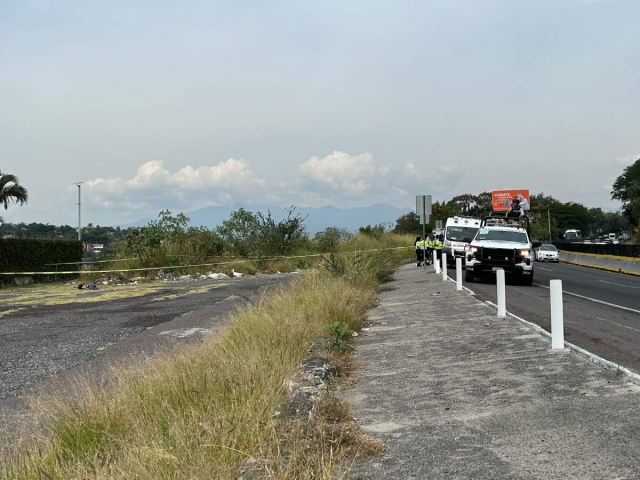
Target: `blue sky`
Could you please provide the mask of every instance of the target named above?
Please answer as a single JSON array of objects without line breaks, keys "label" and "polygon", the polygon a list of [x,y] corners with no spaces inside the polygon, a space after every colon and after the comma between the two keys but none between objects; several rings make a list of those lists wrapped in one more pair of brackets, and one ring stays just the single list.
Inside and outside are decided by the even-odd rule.
[{"label": "blue sky", "polygon": [[626,165],[640,157],[640,130],[636,112],[640,111],[640,3],[635,0],[485,0],[304,2],[128,1],[1,0],[0,11],[0,171],[16,174],[31,195],[27,205],[0,212],[7,222],[76,223],[77,191],[72,183],[83,180],[83,223],[116,224],[154,216],[162,209],[187,212],[208,205],[243,203],[251,204],[352,207],[381,202],[412,207],[416,194],[432,194],[437,199],[501,188],[526,188],[590,206],[617,207],[610,200],[610,185]]}]

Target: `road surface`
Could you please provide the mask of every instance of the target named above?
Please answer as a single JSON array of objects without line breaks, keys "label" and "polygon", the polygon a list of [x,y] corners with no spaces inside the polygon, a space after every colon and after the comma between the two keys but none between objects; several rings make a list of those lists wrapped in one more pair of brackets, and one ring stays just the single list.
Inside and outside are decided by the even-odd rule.
[{"label": "road surface", "polygon": [[[551,279],[561,279],[563,284],[564,322],[566,340],[608,360],[612,361],[640,373],[640,289],[640,278],[631,276],[566,264],[557,264],[536,262],[535,266],[534,283],[531,287],[507,284],[506,291],[507,311],[549,330],[550,330],[550,298],[549,283]],[[495,281],[486,280],[463,284],[474,291],[478,300],[496,302],[496,288]],[[450,276],[454,276],[456,272],[450,272]]]}]

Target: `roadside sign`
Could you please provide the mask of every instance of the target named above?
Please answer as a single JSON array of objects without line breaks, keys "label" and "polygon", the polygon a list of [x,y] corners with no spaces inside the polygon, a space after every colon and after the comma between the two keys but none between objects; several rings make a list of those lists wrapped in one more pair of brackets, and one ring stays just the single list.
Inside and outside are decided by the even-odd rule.
[{"label": "roadside sign", "polygon": [[416,213],[420,218],[420,224],[424,225],[430,222],[430,216],[432,212],[432,195],[421,195],[416,197]]},{"label": "roadside sign", "polygon": [[500,190],[492,191],[492,211],[508,211],[511,207],[512,200],[516,198],[520,199],[520,206],[523,211],[527,211],[530,210],[530,199],[529,190],[525,189],[521,190]]}]

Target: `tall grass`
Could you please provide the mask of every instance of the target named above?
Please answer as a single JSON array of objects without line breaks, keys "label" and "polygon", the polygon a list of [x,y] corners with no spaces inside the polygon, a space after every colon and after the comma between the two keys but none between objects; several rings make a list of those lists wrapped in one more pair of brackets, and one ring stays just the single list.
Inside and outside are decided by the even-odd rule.
[{"label": "tall grass", "polygon": [[0,479],[26,478],[137,478],[146,479],[203,478],[235,478],[242,462],[249,457],[260,459],[266,465],[279,465],[270,469],[276,478],[329,478],[333,458],[332,447],[316,449],[313,462],[301,455],[297,462],[291,463],[291,450],[287,453],[281,451],[281,426],[271,418],[276,409],[287,401],[286,380],[293,377],[311,343],[323,334],[324,326],[335,321],[345,322],[357,330],[374,298],[375,291],[315,272],[309,272],[291,286],[280,290],[263,300],[260,305],[239,312],[227,329],[203,345],[182,347],[147,364],[144,370],[119,374],[114,388],[105,392],[85,384],[85,390],[57,407],[45,422],[49,432],[32,445],[26,445],[5,461],[0,469]]},{"label": "tall grass", "polygon": [[[394,237],[375,240],[357,235],[336,257],[345,266],[338,275],[330,268],[309,271],[291,285],[277,289],[255,306],[239,311],[227,328],[201,345],[183,346],[149,361],[141,367],[115,372],[108,390],[102,390],[85,381],[79,390],[53,403],[42,419],[46,430],[33,440],[20,446],[0,463],[0,479],[56,479],[78,478],[123,479],[236,479],[240,467],[247,458],[254,457],[272,479],[330,479],[339,475],[341,455],[339,443],[323,437],[322,430],[304,427],[294,428],[285,420],[275,420],[272,415],[287,402],[287,381],[294,377],[310,345],[324,334],[325,326],[340,321],[358,331],[374,299],[381,271],[387,272],[413,254],[413,249],[389,249],[412,244],[410,240]],[[363,252],[383,247],[379,252]]]}]

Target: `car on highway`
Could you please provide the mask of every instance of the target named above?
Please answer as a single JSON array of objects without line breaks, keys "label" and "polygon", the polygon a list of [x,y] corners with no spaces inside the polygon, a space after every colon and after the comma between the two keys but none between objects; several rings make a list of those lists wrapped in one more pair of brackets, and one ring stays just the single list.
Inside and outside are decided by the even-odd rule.
[{"label": "car on highway", "polygon": [[495,277],[496,272],[500,269],[504,270],[506,275],[513,278],[523,285],[532,285],[534,272],[533,263],[533,245],[529,237],[529,218],[525,216],[516,219],[495,215],[491,215],[482,219],[480,227],[474,238],[465,249],[465,281],[474,282],[476,278]]},{"label": "car on highway", "polygon": [[537,261],[544,261],[559,262],[559,253],[557,249],[554,245],[550,244],[543,244],[538,247],[534,249],[534,259]]}]

